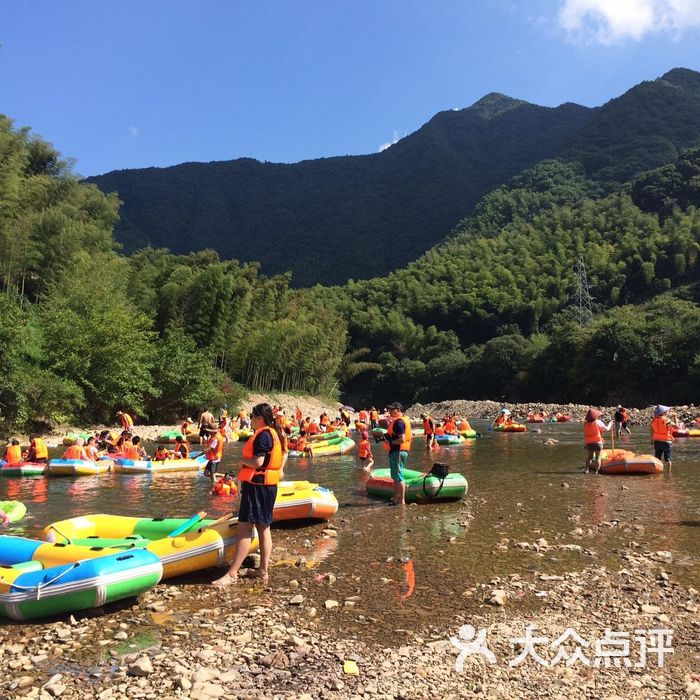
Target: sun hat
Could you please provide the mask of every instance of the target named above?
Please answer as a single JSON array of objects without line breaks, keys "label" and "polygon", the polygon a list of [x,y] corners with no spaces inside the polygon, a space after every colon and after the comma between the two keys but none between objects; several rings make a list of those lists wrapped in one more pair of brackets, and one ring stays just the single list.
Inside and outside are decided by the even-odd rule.
[{"label": "sun hat", "polygon": [[585,417],[585,421],[593,421],[599,419],[603,412],[597,409],[590,408],[587,413]]},{"label": "sun hat", "polygon": [[501,414],[506,415],[511,415],[511,411],[509,409],[505,408],[501,409]]},{"label": "sun hat", "polygon": [[670,411],[670,407],[663,405],[657,405],[654,410],[654,417],[659,417],[664,415]]}]

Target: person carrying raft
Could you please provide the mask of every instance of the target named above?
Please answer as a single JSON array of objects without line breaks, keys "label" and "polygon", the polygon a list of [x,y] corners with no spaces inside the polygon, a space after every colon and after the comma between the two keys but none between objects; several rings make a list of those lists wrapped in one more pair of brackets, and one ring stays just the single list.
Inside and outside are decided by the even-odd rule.
[{"label": "person carrying raft", "polygon": [[600,410],[589,408],[583,424],[585,447],[587,451],[587,457],[585,465],[584,474],[593,471],[592,465],[595,460],[596,465],[595,474],[599,472],[601,465],[601,454],[604,444],[603,432],[609,432],[613,425],[612,419],[607,425],[599,418],[603,415]]}]

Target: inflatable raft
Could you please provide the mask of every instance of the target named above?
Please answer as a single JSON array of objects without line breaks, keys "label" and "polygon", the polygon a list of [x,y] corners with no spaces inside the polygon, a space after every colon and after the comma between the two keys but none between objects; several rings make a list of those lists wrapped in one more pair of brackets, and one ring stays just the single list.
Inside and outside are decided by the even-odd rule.
[{"label": "inflatable raft", "polygon": [[700,429],[676,428],[671,428],[671,433],[674,438],[691,438],[700,437]]},{"label": "inflatable raft", "polygon": [[0,462],[0,476],[13,477],[26,477],[41,476],[45,474],[48,466],[46,463],[38,463],[22,462],[8,465],[4,462]]},{"label": "inflatable raft", "polygon": [[68,433],[62,440],[63,446],[72,446],[79,437],[86,441],[93,435],[90,433]]},{"label": "inflatable raft", "polygon": [[511,424],[502,426],[494,426],[492,430],[496,432],[517,433],[521,433],[526,432],[527,428],[524,424],[516,423]]},{"label": "inflatable raft", "polygon": [[636,454],[633,452],[625,450],[603,450],[601,453],[601,465],[599,470],[599,474],[608,475],[645,475],[663,473],[663,463],[652,455]]},{"label": "inflatable raft", "polygon": [[310,519],[327,520],[338,511],[338,502],[333,492],[326,488],[307,481],[300,481],[288,482],[284,481],[279,483],[277,495],[273,511],[273,522],[277,522],[289,520]]},{"label": "inflatable raft", "polygon": [[346,454],[352,450],[355,446],[355,441],[348,437],[336,437],[311,444],[311,456],[315,457],[326,456],[334,456]]},{"label": "inflatable raft", "polygon": [[15,522],[21,519],[26,515],[27,509],[24,503],[17,501],[0,501],[0,509],[5,515],[8,522]]},{"label": "inflatable raft", "polygon": [[[188,519],[176,518],[141,518],[100,514],[93,514],[53,523],[43,530],[42,537],[48,541],[74,545],[116,548],[128,551],[135,549],[146,549],[159,557],[163,567],[163,578],[168,578],[220,565],[232,559],[237,543],[237,522],[227,522],[211,527],[202,526],[201,521],[183,534],[174,537],[168,536],[187,523]],[[251,544],[251,551],[258,547],[257,536]]]},{"label": "inflatable raft", "polygon": [[199,440],[199,436],[198,432],[188,432],[187,435],[183,435],[179,430],[170,430],[172,431],[167,431],[157,436],[155,442],[161,444],[175,444],[178,437],[188,440],[193,436],[197,442]]},{"label": "inflatable raft", "polygon": [[[451,500],[459,499],[465,496],[468,486],[467,481],[460,473],[449,473],[444,480],[429,473],[409,470],[403,470],[406,486],[406,502],[425,502]],[[368,495],[381,498],[392,498],[394,494],[394,486],[389,469],[378,469],[372,471],[366,485]]]},{"label": "inflatable raft", "polygon": [[544,423],[546,419],[546,415],[538,412],[532,413],[527,413],[527,423]]},{"label": "inflatable raft", "polygon": [[197,471],[203,469],[207,462],[206,456],[202,454],[190,459],[169,459],[161,461],[149,460],[133,460],[122,458],[116,458],[113,467],[113,471],[117,473],[164,473],[188,471]]},{"label": "inflatable raft", "polygon": [[439,434],[435,436],[435,440],[438,445],[445,446],[450,446],[457,445],[461,444],[465,442],[465,437],[460,434],[445,434],[439,435]]},{"label": "inflatable raft", "polygon": [[106,473],[112,469],[113,463],[111,459],[102,459],[96,462],[78,459],[53,459],[49,461],[46,473],[50,476],[88,476],[102,474]]},{"label": "inflatable raft", "polygon": [[[160,581],[163,571],[162,563],[156,555],[145,550],[121,551],[97,548],[54,545],[18,537],[0,537],[0,615],[19,620],[34,619],[102,606],[107,603],[138,595],[151,589]],[[56,559],[68,558],[73,558],[57,564]],[[57,549],[62,553],[56,556]]]}]

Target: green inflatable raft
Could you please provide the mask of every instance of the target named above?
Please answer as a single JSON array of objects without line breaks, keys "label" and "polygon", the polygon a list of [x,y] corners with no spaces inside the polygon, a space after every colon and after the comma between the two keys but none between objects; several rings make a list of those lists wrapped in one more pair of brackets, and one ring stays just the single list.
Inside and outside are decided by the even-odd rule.
[{"label": "green inflatable raft", "polygon": [[[468,488],[467,480],[460,473],[448,473],[443,479],[429,472],[421,472],[409,470],[404,470],[404,477],[406,484],[406,502],[425,502],[451,500],[456,500],[465,496]],[[380,498],[392,498],[394,494],[394,486],[389,469],[378,469],[372,471],[366,485],[368,495]]]},{"label": "green inflatable raft", "polygon": [[21,519],[26,515],[27,509],[24,503],[17,501],[0,501],[0,512],[4,514],[8,522],[15,522]]}]

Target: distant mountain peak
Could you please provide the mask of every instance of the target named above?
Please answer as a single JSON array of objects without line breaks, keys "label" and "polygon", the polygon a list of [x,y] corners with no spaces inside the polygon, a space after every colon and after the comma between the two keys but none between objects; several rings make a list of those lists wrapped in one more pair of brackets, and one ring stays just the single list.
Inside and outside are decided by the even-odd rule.
[{"label": "distant mountain peak", "polygon": [[700,89],[700,73],[686,68],[678,67],[680,68],[673,68],[658,79],[665,81],[682,88],[689,89]]},{"label": "distant mountain peak", "polygon": [[478,113],[487,118],[492,118],[518,107],[529,104],[526,101],[518,99],[496,92],[489,92],[467,109]]}]

